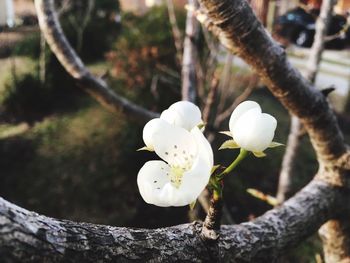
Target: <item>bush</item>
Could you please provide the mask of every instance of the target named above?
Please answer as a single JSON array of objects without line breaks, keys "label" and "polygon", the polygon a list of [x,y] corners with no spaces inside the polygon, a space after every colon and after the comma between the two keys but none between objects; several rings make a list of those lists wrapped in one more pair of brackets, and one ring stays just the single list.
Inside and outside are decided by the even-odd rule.
[{"label": "bush", "polygon": [[15,120],[24,120],[30,122],[42,115],[45,111],[46,113],[50,107],[50,93],[46,89],[42,87],[39,80],[34,76],[30,74],[25,74],[18,79],[7,84],[3,97],[2,106],[5,113],[4,115],[12,121]]},{"label": "bush", "polygon": [[[130,13],[125,14],[122,19],[123,25],[121,33],[116,44],[113,52],[110,52],[108,57],[113,65],[114,82],[116,87],[122,87],[118,92],[124,93],[124,95],[131,97],[138,103],[145,105],[150,108],[152,104],[155,110],[160,110],[166,108],[174,101],[180,99],[180,90],[181,82],[180,69],[176,62],[176,50],[169,21],[167,10],[163,7],[156,7],[143,16],[136,16]],[[156,92],[160,100],[155,101],[155,91],[151,91],[152,79],[158,77]],[[180,27],[185,24],[185,12],[179,13],[177,15]]]}]

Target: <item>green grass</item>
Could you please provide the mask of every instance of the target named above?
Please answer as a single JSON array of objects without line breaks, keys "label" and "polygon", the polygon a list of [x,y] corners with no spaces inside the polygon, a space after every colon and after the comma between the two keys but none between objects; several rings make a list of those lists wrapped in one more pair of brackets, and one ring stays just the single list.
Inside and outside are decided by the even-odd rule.
[{"label": "green grass", "polygon": [[4,91],[6,85],[9,81],[13,81],[14,77],[13,73],[14,73],[19,76],[28,73],[35,71],[35,64],[30,58],[26,57],[11,57],[13,58],[8,58],[0,59],[0,73],[1,71],[0,78],[0,98],[1,100],[1,95]]}]

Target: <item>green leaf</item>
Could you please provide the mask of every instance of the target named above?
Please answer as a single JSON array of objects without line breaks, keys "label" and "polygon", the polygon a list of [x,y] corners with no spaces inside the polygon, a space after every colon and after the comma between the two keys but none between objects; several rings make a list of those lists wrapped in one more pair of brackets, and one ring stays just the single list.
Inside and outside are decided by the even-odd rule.
[{"label": "green leaf", "polygon": [[229,131],[220,131],[219,133],[226,135],[230,137],[233,137],[231,132]]},{"label": "green leaf", "polygon": [[266,154],[263,152],[253,152],[254,156],[258,158],[261,158],[266,157]]},{"label": "green leaf", "polygon": [[144,147],[143,147],[139,149],[136,150],[138,151],[147,151],[154,152],[154,150],[146,146]]},{"label": "green leaf", "polygon": [[210,172],[211,176],[220,166],[221,165],[214,165],[211,170],[211,174]]},{"label": "green leaf", "polygon": [[196,204],[197,200],[193,201],[189,206],[190,206],[190,210],[193,210]]},{"label": "green leaf", "polygon": [[276,142],[271,142],[271,143],[268,148],[277,148],[275,147],[286,146],[284,144]]},{"label": "green leaf", "polygon": [[228,140],[226,141],[220,146],[219,150],[226,149],[237,149],[241,147],[233,140]]}]

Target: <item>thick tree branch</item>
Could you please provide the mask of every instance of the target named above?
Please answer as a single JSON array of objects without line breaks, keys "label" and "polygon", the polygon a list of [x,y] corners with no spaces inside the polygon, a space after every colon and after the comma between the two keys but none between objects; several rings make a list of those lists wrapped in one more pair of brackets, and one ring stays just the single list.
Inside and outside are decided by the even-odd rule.
[{"label": "thick tree branch", "polygon": [[[339,167],[339,161],[347,152],[343,136],[340,130],[335,117],[324,95],[319,91],[313,88],[312,84],[301,76],[301,75],[290,63],[287,59],[284,49],[274,42],[271,37],[257,19],[248,4],[245,0],[201,0],[216,33],[227,48],[235,52],[250,64],[264,80],[270,90],[282,103],[290,112],[300,118],[302,123],[305,125],[317,154],[324,175],[328,173],[333,172],[335,167]],[[343,185],[345,177],[341,176],[337,176],[333,175],[323,179],[330,181],[334,184]],[[341,169],[345,169],[344,165]]]},{"label": "thick tree branch", "polygon": [[35,4],[39,21],[40,28],[46,39],[52,51],[56,56],[62,65],[71,76],[76,79],[82,88],[104,106],[114,112],[119,112],[121,111],[142,122],[149,120],[158,116],[158,114],[145,109],[137,105],[118,95],[108,86],[106,82],[101,79],[97,78],[90,73],[74,50],[72,48],[64,34],[55,11],[53,0],[35,0]]},{"label": "thick tree branch", "polygon": [[201,239],[201,223],[181,225],[167,228],[149,230],[107,226],[73,222],[45,217],[21,208],[0,198],[0,258],[6,262],[41,262],[46,261],[53,262],[57,261],[74,262],[116,262],[139,261],[196,262],[217,262],[219,258],[223,262],[272,262],[279,255],[289,248],[298,244],[305,238],[315,232],[320,226],[334,215],[341,212],[339,202],[350,204],[348,197],[343,190],[319,181],[313,181],[299,193],[288,201],[282,206],[271,211],[251,222],[230,226],[222,226],[219,240],[214,244],[208,244]]}]

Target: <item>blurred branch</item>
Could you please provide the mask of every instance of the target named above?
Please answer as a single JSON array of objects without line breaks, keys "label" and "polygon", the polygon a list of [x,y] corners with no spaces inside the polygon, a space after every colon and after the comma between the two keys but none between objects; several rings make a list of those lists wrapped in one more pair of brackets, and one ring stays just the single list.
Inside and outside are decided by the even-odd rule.
[{"label": "blurred branch", "polygon": [[129,101],[125,98],[118,95],[108,86],[106,82],[93,76],[86,67],[69,43],[63,32],[54,8],[53,0],[35,0],[35,2],[40,28],[46,39],[51,49],[67,72],[75,79],[76,79],[82,88],[95,99],[108,109],[114,112],[119,112],[121,111],[142,122],[145,122],[158,116],[158,114],[145,109]]},{"label": "blurred branch", "polygon": [[197,97],[197,86],[196,65],[198,62],[198,53],[197,46],[200,24],[197,20],[195,16],[195,11],[198,7],[198,3],[197,0],[188,0],[188,5],[186,6],[187,12],[185,36],[184,42],[182,68],[182,100],[186,100],[188,101],[195,102]]},{"label": "blurred branch", "polygon": [[[296,175],[295,164],[300,145],[302,124],[296,116],[291,116],[291,122],[290,131],[288,138],[285,154],[283,158],[279,179],[277,194],[278,202],[281,203],[285,201],[292,193],[292,177]],[[314,40],[307,63],[307,72],[305,76],[310,82],[314,84],[320,65],[322,55],[324,48],[325,39],[331,19],[334,5],[336,1],[332,0],[324,0],[322,4],[320,16],[318,18],[316,24],[316,32]]]},{"label": "blurred branch", "polygon": [[244,90],[233,102],[227,109],[219,114],[218,115],[216,118],[214,125],[215,127],[219,127],[223,121],[227,119],[232,113],[235,108],[242,102],[248,98],[256,87],[256,86],[258,83],[259,78],[258,77],[254,75],[251,80],[249,84]]},{"label": "blurred branch", "polygon": [[70,0],[65,0],[61,1],[61,6],[58,8],[57,13],[58,17],[59,17],[66,12],[71,9],[72,5],[72,1]]},{"label": "blurred branch", "polygon": [[177,61],[180,62],[181,62],[182,58],[182,52],[183,48],[182,41],[182,36],[180,31],[178,25],[177,21],[174,7],[173,0],[167,0],[167,6],[170,24],[171,26],[174,39],[174,43],[176,48],[177,54]]},{"label": "blurred branch", "polygon": [[80,53],[82,48],[84,32],[88,24],[91,19],[92,12],[94,8],[95,4],[95,0],[87,0],[87,6],[85,10],[85,11],[80,19],[78,19],[78,16],[74,15],[70,15],[68,18],[71,24],[74,28],[77,34],[77,40],[76,49],[78,53]]},{"label": "blurred branch", "polygon": [[212,78],[212,80],[210,84],[209,90],[205,104],[203,112],[203,122],[207,124],[208,123],[210,122],[211,113],[214,111],[215,102],[217,94],[217,91],[219,83],[218,77],[217,77],[215,73]]}]

